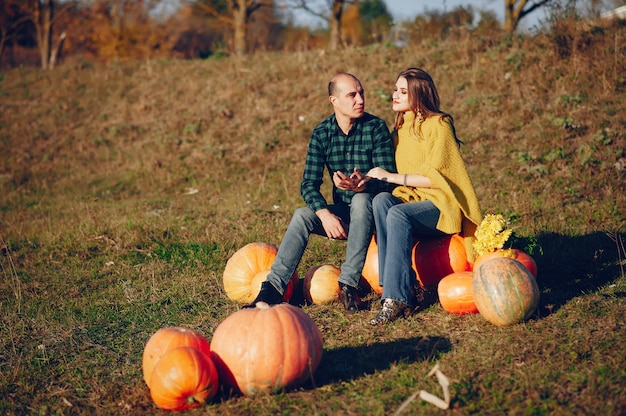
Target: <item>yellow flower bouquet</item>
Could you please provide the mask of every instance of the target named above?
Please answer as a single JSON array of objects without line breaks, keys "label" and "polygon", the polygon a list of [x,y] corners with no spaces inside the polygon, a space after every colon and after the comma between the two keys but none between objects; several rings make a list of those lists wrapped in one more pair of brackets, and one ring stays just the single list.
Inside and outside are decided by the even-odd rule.
[{"label": "yellow flower bouquet", "polygon": [[475,233],[475,240],[472,245],[476,255],[479,256],[502,249],[512,234],[512,230],[507,228],[508,224],[503,215],[499,214],[486,214]]}]

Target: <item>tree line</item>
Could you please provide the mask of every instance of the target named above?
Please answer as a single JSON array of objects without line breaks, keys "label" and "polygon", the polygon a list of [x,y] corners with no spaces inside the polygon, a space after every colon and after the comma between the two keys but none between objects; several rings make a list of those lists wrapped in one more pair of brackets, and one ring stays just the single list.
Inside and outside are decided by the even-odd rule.
[{"label": "tree line", "polygon": [[[240,55],[262,51],[288,51],[325,48],[332,51],[347,46],[396,41],[400,32],[404,42],[414,38],[449,36],[460,30],[513,33],[520,20],[538,8],[548,4],[552,0],[504,0],[505,20],[501,26],[493,13],[479,11],[477,20],[473,6],[461,6],[444,13],[431,11],[417,17],[412,21],[394,22],[383,0],[181,0],[175,10],[167,10],[171,2],[158,0],[0,0],[0,66],[7,67],[38,64],[45,69],[53,68],[61,57],[73,56],[90,61],[107,62],[118,60],[135,60],[159,58],[174,58],[193,59],[225,54]],[[326,23],[315,29],[295,25],[291,17],[296,10]]]}]

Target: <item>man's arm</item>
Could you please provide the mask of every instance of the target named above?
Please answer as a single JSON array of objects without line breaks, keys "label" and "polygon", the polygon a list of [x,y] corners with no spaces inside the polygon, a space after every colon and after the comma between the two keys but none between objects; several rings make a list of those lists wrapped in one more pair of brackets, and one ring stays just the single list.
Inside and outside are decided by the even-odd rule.
[{"label": "man's arm", "polygon": [[[372,155],[372,163],[373,167],[380,167],[392,173],[397,172],[394,155],[394,147],[391,134],[388,129],[385,123],[381,120],[380,124],[373,130],[373,141],[374,145]],[[366,185],[366,192],[375,193],[383,191],[390,191],[395,185],[379,180],[369,180]],[[364,174],[368,172],[361,172]]]},{"label": "man's arm", "polygon": [[320,190],[322,184],[326,158],[319,133],[316,128],[313,132],[308,146],[304,169],[300,189],[301,195],[307,206],[316,212],[327,207],[327,202]]}]

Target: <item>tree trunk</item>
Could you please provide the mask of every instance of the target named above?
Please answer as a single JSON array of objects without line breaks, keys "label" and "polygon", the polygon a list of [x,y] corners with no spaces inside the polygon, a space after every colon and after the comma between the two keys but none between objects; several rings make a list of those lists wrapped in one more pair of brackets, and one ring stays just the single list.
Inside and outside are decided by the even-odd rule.
[{"label": "tree trunk", "polygon": [[49,65],[49,69],[54,69],[57,60],[59,55],[62,48],[62,45],[66,37],[66,32],[63,32],[59,37],[59,39],[55,48],[53,48],[50,58]]},{"label": "tree trunk", "polygon": [[519,3],[516,7],[517,0],[505,0],[505,16],[504,20],[503,29],[507,34],[511,34],[515,32],[520,19],[521,12],[527,1],[528,0],[519,0]]},{"label": "tree trunk", "polygon": [[341,45],[341,19],[343,10],[343,6],[344,0],[334,0],[330,18],[329,23],[329,41],[328,48],[331,52],[339,49]]},{"label": "tree trunk", "polygon": [[241,56],[245,55],[247,47],[246,42],[248,11],[244,0],[237,0],[237,6],[233,11],[233,46],[235,55]]},{"label": "tree trunk", "polygon": [[41,65],[42,69],[48,69],[51,46],[51,37],[53,13],[53,0],[44,0],[42,1],[38,1],[33,14],[34,16],[34,23],[36,27],[38,47],[39,48]]},{"label": "tree trunk", "polygon": [[[508,34],[513,34],[516,30],[522,18],[539,8],[549,3],[552,0],[536,0],[529,4],[527,0],[505,0],[505,17],[503,26],[503,30]],[[528,8],[524,8],[528,5]]]}]

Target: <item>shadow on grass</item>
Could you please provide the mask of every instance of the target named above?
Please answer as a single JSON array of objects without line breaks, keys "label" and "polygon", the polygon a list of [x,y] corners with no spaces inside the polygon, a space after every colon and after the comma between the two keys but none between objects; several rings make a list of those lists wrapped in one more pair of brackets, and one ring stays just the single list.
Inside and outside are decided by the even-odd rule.
[{"label": "shadow on grass", "polygon": [[[536,261],[538,268],[537,282],[541,292],[540,307],[545,308],[552,312],[556,310],[573,298],[583,294],[593,292],[618,278],[623,272],[619,262],[624,260],[623,244],[626,242],[623,236],[612,233],[597,232],[580,236],[571,236],[553,233],[540,234],[531,241],[519,239],[513,245],[530,253]],[[621,246],[614,240],[621,237]]]},{"label": "shadow on grass", "polygon": [[[394,341],[357,346],[345,347],[324,351],[324,355],[321,363],[315,374],[315,388],[340,382],[353,380],[363,376],[386,370],[400,362],[409,364],[420,361],[427,361],[440,354],[445,353],[451,350],[451,343],[446,337],[415,337],[394,340]],[[303,387],[312,388],[311,381]]]},{"label": "shadow on grass", "polygon": [[[332,349],[324,349],[321,362],[311,379],[298,386],[297,389],[312,390],[327,385],[354,380],[363,376],[386,370],[399,363],[404,363],[408,364],[420,361],[430,361],[442,354],[449,352],[452,348],[449,339],[444,337],[435,336],[433,337],[417,337],[397,339],[393,341]],[[240,393],[228,390],[225,383],[221,380],[221,386],[215,398],[215,402],[223,402],[234,398],[241,397]],[[293,389],[289,388],[281,392],[286,393]],[[220,373],[220,379],[225,376]]]}]

